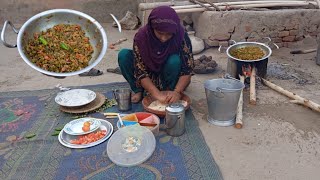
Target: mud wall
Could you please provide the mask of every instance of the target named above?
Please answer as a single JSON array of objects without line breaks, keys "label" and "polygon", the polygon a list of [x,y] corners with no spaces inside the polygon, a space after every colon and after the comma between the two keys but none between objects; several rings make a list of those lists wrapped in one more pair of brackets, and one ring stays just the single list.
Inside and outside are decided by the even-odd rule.
[{"label": "mud wall", "polygon": [[242,41],[256,41],[264,37],[270,37],[275,43],[281,47],[291,47],[297,42],[302,40],[308,36],[315,38],[320,34],[320,11],[318,10],[297,9],[291,10],[284,10],[256,11],[247,11],[211,12],[206,12],[194,14],[192,16],[197,37],[204,39],[207,44],[211,46],[227,46],[229,40]]}]

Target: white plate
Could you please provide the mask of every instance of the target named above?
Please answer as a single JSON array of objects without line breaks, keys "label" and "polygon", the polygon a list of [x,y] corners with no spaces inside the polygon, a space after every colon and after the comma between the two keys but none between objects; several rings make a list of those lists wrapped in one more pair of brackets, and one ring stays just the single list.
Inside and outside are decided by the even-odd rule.
[{"label": "white plate", "polygon": [[[101,123],[102,122],[98,119],[94,118],[81,118],[72,121],[68,123],[64,126],[63,131],[64,131],[68,134],[73,135],[80,135],[87,134],[94,131],[100,127]],[[89,121],[91,125],[90,126],[90,130],[86,132],[85,133],[82,129],[83,125],[86,121]]]},{"label": "white plate", "polygon": [[58,138],[59,142],[64,146],[71,148],[79,149],[83,148],[87,148],[95,146],[104,142],[105,141],[112,135],[113,131],[113,127],[111,123],[105,120],[100,119],[101,123],[101,125],[99,129],[96,130],[106,130],[107,132],[107,134],[103,138],[99,140],[88,144],[82,145],[80,145],[72,144],[70,141],[78,138],[78,136],[69,135],[63,131],[60,132]]},{"label": "white plate", "polygon": [[96,97],[96,93],[90,90],[84,89],[74,89],[67,91],[58,93],[56,97],[55,98],[55,102],[60,105],[63,106],[69,107],[73,107],[85,105],[93,101]]}]

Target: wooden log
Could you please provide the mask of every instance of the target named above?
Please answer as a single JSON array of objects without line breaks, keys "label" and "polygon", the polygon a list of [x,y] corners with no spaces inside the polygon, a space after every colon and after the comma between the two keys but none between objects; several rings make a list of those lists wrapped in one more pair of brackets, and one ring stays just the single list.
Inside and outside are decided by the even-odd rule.
[{"label": "wooden log", "polygon": [[320,36],[318,40],[318,45],[316,59],[316,64],[320,66]]},{"label": "wooden log", "polygon": [[209,6],[207,6],[200,2],[195,0],[189,0],[189,1],[199,5],[202,7],[203,7],[210,11],[215,11],[215,9]]},{"label": "wooden log", "polygon": [[253,105],[256,105],[256,90],[255,86],[256,82],[256,69],[253,65],[251,74],[250,79],[250,99],[249,103]]},{"label": "wooden log", "polygon": [[[317,5],[317,3],[316,2],[306,1],[241,1],[237,2],[231,2],[213,3],[208,3],[204,4],[204,5],[209,7],[213,5],[210,4],[213,4],[218,7],[221,6],[229,6],[240,5],[238,6],[248,5],[255,4],[253,5],[260,4],[266,4],[264,5],[273,4],[298,4],[296,5],[302,4],[306,4],[311,3],[309,4]],[[174,9],[184,9],[197,8],[201,8],[202,6],[198,4],[194,4],[192,5],[174,6],[171,7]]]},{"label": "wooden log", "polygon": [[296,94],[284,89],[281,87],[262,78],[261,79],[263,83],[264,84],[274,90],[294,100],[291,102],[303,105],[312,109],[318,112],[320,112],[320,105],[308,99],[302,97]]},{"label": "wooden log", "polygon": [[[308,7],[310,3],[316,5],[315,2],[311,2],[305,3],[306,2],[302,2],[300,3],[295,4],[283,3],[263,4],[258,4],[240,5],[231,5],[217,6],[221,9],[219,10],[230,10],[243,9],[260,8],[264,8],[281,7]],[[184,13],[201,12],[206,11],[206,8],[189,8],[185,9],[176,9],[174,10],[178,13]]]},{"label": "wooden log", "polygon": [[[239,129],[243,127],[243,120],[242,122],[243,116],[243,90],[241,90],[241,92],[238,104],[236,117],[235,128]],[[243,84],[244,82],[245,77],[240,75],[239,74],[240,80]]]}]

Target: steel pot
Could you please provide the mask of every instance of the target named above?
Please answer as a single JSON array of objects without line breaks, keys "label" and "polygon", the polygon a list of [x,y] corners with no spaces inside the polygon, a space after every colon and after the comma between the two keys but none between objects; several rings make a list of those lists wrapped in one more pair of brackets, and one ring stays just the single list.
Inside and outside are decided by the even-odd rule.
[{"label": "steel pot", "polygon": [[[242,74],[242,66],[248,64],[252,64],[257,67],[260,70],[257,75],[264,78],[266,76],[268,59],[271,55],[272,51],[268,44],[271,42],[271,38],[266,38],[269,39],[269,42],[265,44],[264,43],[256,42],[236,42],[232,40],[235,43],[233,44],[227,48],[226,52],[228,57],[227,72],[227,73],[231,75],[232,77],[237,78],[239,74]],[[264,52],[265,55],[262,58],[254,60],[243,60],[233,57],[230,53],[231,51],[239,48],[248,47],[248,46],[252,46],[261,48]],[[276,44],[272,43],[275,47],[279,48]]]},{"label": "steel pot", "polygon": [[[1,40],[6,47],[12,48],[17,47],[20,55],[25,62],[30,66],[41,73],[46,74],[52,76],[70,76],[79,74],[88,71],[97,65],[102,59],[106,52],[107,48],[107,37],[105,32],[103,28],[95,19],[88,15],[84,13],[78,11],[67,9],[54,9],[39,13],[32,17],[27,21],[23,25],[20,30],[16,29],[10,21],[5,21],[1,34]],[[79,24],[85,32],[86,36],[90,38],[90,42],[94,49],[93,54],[88,66],[83,69],[76,71],[72,72],[62,73],[51,72],[43,69],[37,66],[31,62],[24,52],[24,47],[28,39],[32,38],[34,33],[44,31],[58,24]],[[8,44],[5,40],[5,33],[7,25],[10,25],[13,31],[18,34],[17,40],[17,44],[15,45]]]},{"label": "steel pot", "polygon": [[[265,44],[257,42],[238,42],[232,45],[227,48],[226,52],[229,58],[239,61],[248,62],[255,62],[260,61],[266,59],[271,56],[272,52],[271,48]],[[242,60],[234,57],[229,53],[233,50],[245,47],[251,47],[249,46],[257,47],[261,48],[264,52],[265,55],[262,58],[254,60]]]}]

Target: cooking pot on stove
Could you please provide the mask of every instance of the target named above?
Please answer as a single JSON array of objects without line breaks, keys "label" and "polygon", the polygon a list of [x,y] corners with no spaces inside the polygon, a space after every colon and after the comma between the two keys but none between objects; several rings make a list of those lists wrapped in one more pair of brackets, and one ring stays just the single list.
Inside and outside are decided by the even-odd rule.
[{"label": "cooking pot on stove", "polygon": [[[20,55],[25,62],[34,69],[44,74],[52,76],[58,76],[62,77],[76,75],[88,71],[97,65],[102,59],[106,52],[107,48],[107,37],[105,32],[103,28],[95,19],[88,15],[84,13],[78,11],[67,9],[53,9],[36,14],[24,23],[20,30],[16,29],[10,21],[5,21],[1,34],[1,40],[6,47],[13,48],[17,47]],[[89,37],[91,45],[93,46],[94,51],[91,59],[88,66],[80,70],[72,72],[62,73],[58,73],[45,70],[37,66],[26,56],[24,48],[26,41],[32,37],[34,33],[44,31],[58,24],[76,24],[80,25],[85,32],[87,37]],[[18,35],[17,40],[17,44],[13,45],[6,42],[5,37],[5,32],[8,25],[10,25],[13,31]],[[112,16],[117,23],[117,21],[113,15]]]},{"label": "cooking pot on stove", "polygon": [[[242,74],[242,66],[248,64],[250,64],[257,67],[258,69],[262,69],[262,71],[258,72],[258,75],[265,78],[268,60],[272,53],[272,51],[268,44],[271,42],[271,38],[266,38],[270,40],[269,41],[268,43],[252,42],[237,42],[233,40],[230,40],[235,43],[231,45],[227,48],[226,52],[228,57],[227,71],[232,77],[237,78],[239,74]],[[236,49],[242,48],[245,47],[251,47],[249,46],[255,47],[259,47],[260,49],[264,51],[264,55],[262,58],[253,60],[243,60],[232,56],[230,52]],[[273,43],[275,47],[279,48],[277,45]]]}]

